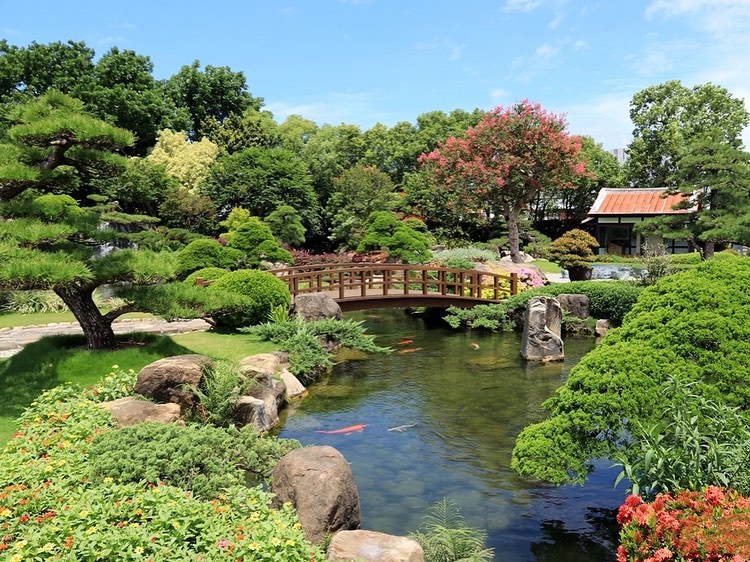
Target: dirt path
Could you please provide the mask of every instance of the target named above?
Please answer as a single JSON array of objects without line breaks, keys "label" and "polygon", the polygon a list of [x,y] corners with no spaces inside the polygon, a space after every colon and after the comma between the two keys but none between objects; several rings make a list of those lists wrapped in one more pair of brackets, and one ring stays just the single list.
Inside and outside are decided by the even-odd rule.
[{"label": "dirt path", "polygon": [[[26,345],[49,335],[68,334],[83,334],[78,322],[68,322],[9,328],[0,328],[0,357],[8,357],[18,352]],[[113,329],[116,334],[135,332],[146,332],[164,334],[173,334],[206,330],[211,326],[203,320],[199,319],[170,322],[159,319],[125,319],[113,323]]]}]

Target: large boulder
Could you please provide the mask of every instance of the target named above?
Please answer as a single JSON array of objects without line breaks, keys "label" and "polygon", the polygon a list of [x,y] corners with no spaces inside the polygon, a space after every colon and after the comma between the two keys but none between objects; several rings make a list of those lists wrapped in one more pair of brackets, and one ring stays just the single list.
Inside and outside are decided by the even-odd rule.
[{"label": "large boulder", "polygon": [[279,424],[279,417],[278,412],[284,402],[286,394],[286,386],[281,375],[282,367],[280,358],[276,355],[268,353],[245,357],[240,361],[239,370],[245,381],[243,395],[236,403],[234,422],[240,426],[252,424],[261,432],[266,432]]},{"label": "large boulder", "polygon": [[559,302],[553,298],[541,296],[530,299],[527,305],[521,345],[521,354],[526,360],[541,361],[563,360],[564,356],[564,350],[561,335],[562,311]]},{"label": "large boulder", "polygon": [[365,530],[355,530],[353,531],[340,531],[334,535],[327,551],[327,560],[334,562],[346,561],[369,562],[424,562],[424,551],[420,544],[413,539]]},{"label": "large boulder", "polygon": [[600,337],[604,337],[608,332],[611,328],[611,324],[610,320],[606,319],[597,319],[595,327],[595,332],[596,336]]},{"label": "large boulder", "polygon": [[186,409],[194,408],[197,400],[195,394],[189,390],[190,386],[198,388],[202,382],[205,370],[212,365],[212,360],[204,355],[194,354],[174,356],[158,360],[142,368],[138,375],[136,384],[134,389],[135,393],[145,396],[161,403],[175,403]]},{"label": "large boulder", "polygon": [[122,398],[115,400],[102,403],[101,406],[110,411],[117,427],[129,426],[144,422],[169,423],[173,423],[180,420],[181,409],[179,404],[174,403],[162,404],[157,404],[131,396]]},{"label": "large boulder", "polygon": [[294,299],[291,312],[310,322],[327,318],[331,318],[342,319],[342,311],[340,307],[332,297],[325,293],[308,293],[297,295]]},{"label": "large boulder", "polygon": [[556,297],[563,311],[568,313],[573,316],[583,319],[586,319],[590,317],[590,299],[587,295],[579,294],[560,294]]},{"label": "large boulder", "polygon": [[348,463],[338,450],[329,446],[314,446],[294,450],[282,457],[273,470],[271,490],[275,495],[273,505],[278,508],[288,501],[295,507],[304,532],[308,540],[315,543],[321,543],[326,535],[341,530],[353,530],[359,528],[361,521],[359,495]]}]

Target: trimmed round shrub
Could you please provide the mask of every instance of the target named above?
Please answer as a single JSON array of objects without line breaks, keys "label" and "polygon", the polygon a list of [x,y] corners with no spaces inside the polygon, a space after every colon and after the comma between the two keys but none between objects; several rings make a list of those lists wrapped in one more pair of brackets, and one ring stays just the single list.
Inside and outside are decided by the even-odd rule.
[{"label": "trimmed round shrub", "polygon": [[224,275],[209,287],[210,290],[223,291],[242,295],[252,300],[239,312],[218,316],[214,319],[221,325],[234,328],[259,324],[266,321],[272,309],[278,306],[288,307],[291,303],[291,297],[286,284],[271,273],[258,270],[243,269],[230,272]]},{"label": "trimmed round shrub", "polygon": [[598,241],[590,234],[580,229],[572,229],[555,240],[551,243],[550,250],[553,259],[561,268],[568,269],[582,267],[590,267],[590,265],[595,259],[594,251],[599,247]]},{"label": "trimmed round shrub", "polygon": [[230,268],[236,264],[238,260],[243,254],[224,247],[217,241],[213,239],[199,239],[190,243],[177,254],[177,263],[176,274],[178,278],[184,278],[191,273],[200,269],[209,267]]},{"label": "trimmed round shrub", "polygon": [[226,269],[217,267],[206,267],[193,272],[185,278],[184,283],[192,285],[196,284],[196,279],[201,278],[205,281],[215,281],[230,271]]},{"label": "trimmed round shrub", "polygon": [[258,262],[262,261],[273,262],[281,262],[286,264],[290,264],[294,263],[294,259],[291,253],[280,245],[274,240],[267,240],[260,243],[253,254],[253,257],[257,256]]}]

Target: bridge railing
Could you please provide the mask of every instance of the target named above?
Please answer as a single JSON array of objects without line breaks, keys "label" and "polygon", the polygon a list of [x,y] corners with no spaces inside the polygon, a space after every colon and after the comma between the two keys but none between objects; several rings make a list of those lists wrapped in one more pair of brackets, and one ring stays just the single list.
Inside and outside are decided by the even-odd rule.
[{"label": "bridge railing", "polygon": [[334,298],[341,300],[358,298],[363,299],[393,296],[440,296],[497,302],[518,292],[518,278],[515,272],[506,275],[480,271],[407,264],[340,263],[290,267],[270,271],[287,283],[292,296],[305,293],[322,292],[331,293]]}]

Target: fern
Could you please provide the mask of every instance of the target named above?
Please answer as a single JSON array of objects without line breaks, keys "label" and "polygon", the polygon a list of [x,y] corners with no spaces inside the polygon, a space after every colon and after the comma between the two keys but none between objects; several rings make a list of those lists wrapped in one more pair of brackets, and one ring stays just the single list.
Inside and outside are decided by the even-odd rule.
[{"label": "fern", "polygon": [[493,551],[484,547],[488,534],[484,531],[467,525],[455,501],[448,498],[444,498],[429,507],[418,530],[409,535],[423,547],[426,562],[478,562],[493,560]]}]

